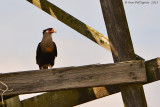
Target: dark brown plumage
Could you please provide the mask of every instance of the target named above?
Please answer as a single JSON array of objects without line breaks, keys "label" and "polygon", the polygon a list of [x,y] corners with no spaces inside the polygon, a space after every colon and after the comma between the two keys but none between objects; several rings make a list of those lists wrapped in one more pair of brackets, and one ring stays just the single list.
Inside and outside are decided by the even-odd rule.
[{"label": "dark brown plumage", "polygon": [[52,39],[51,35],[53,34],[51,33],[55,33],[55,30],[52,28],[47,28],[49,29],[45,29],[43,32],[43,36],[42,40],[38,45],[36,55],[36,61],[39,66],[40,69],[48,69],[48,67],[52,68],[54,65],[55,57],[57,57],[57,48],[55,43]]}]

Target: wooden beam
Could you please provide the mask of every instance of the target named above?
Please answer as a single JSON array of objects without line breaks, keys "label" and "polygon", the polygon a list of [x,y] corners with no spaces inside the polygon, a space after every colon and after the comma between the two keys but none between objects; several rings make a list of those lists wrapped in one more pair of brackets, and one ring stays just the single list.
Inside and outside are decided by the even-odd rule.
[{"label": "wooden beam", "polygon": [[[119,62],[123,61],[134,60],[136,59],[136,55],[135,55],[130,34],[124,9],[122,0],[100,0],[102,8],[104,18],[108,35],[110,42],[110,44],[114,61],[115,62]],[[147,107],[147,105],[146,101],[142,84],[134,84],[132,85],[124,85],[120,86],[121,91],[125,107]],[[128,70],[129,72],[129,69]]]},{"label": "wooden beam", "polygon": [[85,102],[91,101],[92,100],[97,98],[95,96],[92,88],[80,88],[80,89],[64,90],[57,91],[46,93],[42,95],[40,95],[20,102],[22,103],[23,107],[72,107],[78,105],[76,104],[81,104]]},{"label": "wooden beam", "polygon": [[[44,102],[43,98],[44,99],[49,99],[47,98],[53,99],[50,97],[55,95],[59,98],[58,101],[55,99],[53,100],[54,102],[63,101],[70,102],[70,100],[72,100],[72,103],[68,104],[69,106],[72,105],[72,106],[81,104],[99,98],[114,94],[120,92],[119,86],[117,85],[113,85],[111,86],[99,87],[95,87],[97,91],[93,90],[94,88],[93,89],[89,88],[89,89],[86,88],[82,90],[83,89],[74,89],[70,90],[56,91],[47,93],[31,98],[24,100],[25,102],[33,105],[34,104],[38,105],[40,103],[35,103],[38,102],[43,102],[48,104],[51,102]],[[156,58],[145,62],[147,77],[147,83],[144,84],[146,84],[160,80],[160,58]],[[68,99],[68,93],[70,96],[74,96],[74,100],[76,100],[76,102],[73,101],[73,99]],[[13,97],[15,96],[4,96],[4,100],[6,100]],[[63,96],[59,93],[63,93],[64,96],[60,98],[58,97]],[[102,90],[102,88],[106,88],[104,89]],[[102,92],[100,91],[104,91],[106,92]],[[99,91],[101,92],[100,94]],[[94,93],[95,91],[95,95]],[[1,98],[0,100],[1,102]],[[57,103],[56,105],[58,105]],[[52,105],[50,106],[52,107]],[[78,99],[80,100],[77,100]],[[66,103],[65,104],[66,106]]]},{"label": "wooden beam", "polygon": [[51,3],[46,0],[26,0],[29,2],[33,4],[34,5],[47,13],[60,21],[72,28],[86,37],[96,43],[108,50],[110,51],[109,41],[107,37],[104,35],[100,33],[86,24],[77,19],[71,15],[64,11],[58,7]]},{"label": "wooden beam", "polygon": [[[0,80],[6,84],[9,88],[13,89],[13,91],[9,91],[3,94],[6,95],[16,95],[29,93],[40,92],[44,92],[49,91],[66,89],[81,88],[90,87],[101,86],[119,84],[134,83],[143,82],[147,81],[146,78],[144,63],[143,61],[138,61],[134,60],[136,61],[129,61],[120,63],[112,64],[92,65],[77,67],[58,68],[56,69],[50,70],[46,70],[28,71],[11,73],[1,74],[0,76]],[[1,88],[5,87],[2,85],[0,85]],[[129,73],[128,69],[130,69]]]},{"label": "wooden beam", "polygon": [[[80,89],[66,90],[62,91],[55,91],[48,93],[43,94],[38,96],[33,97],[22,101],[23,106],[26,107],[30,107],[27,105],[35,105],[35,107],[40,107],[41,104],[48,104],[47,107],[52,107],[56,104],[57,105],[59,105],[58,102],[72,102],[69,105],[73,106],[88,102],[89,101],[97,99],[98,97],[93,96],[93,91],[91,87],[88,92],[89,93],[82,94],[80,93]],[[160,58],[154,58],[156,59],[149,60],[145,62],[146,71],[147,75],[147,83],[143,83],[146,84],[160,80]],[[114,94],[120,92],[119,85],[114,85],[110,86],[106,86],[106,89],[108,94],[102,94],[101,97],[103,97]],[[70,99],[67,94],[65,94],[64,95],[65,91],[68,93],[69,91],[69,96],[75,96]],[[90,99],[86,99],[86,97],[85,95],[89,96]],[[48,101],[43,100],[46,99],[52,99]],[[53,98],[57,97],[57,99],[53,99]],[[81,96],[79,97],[74,97],[76,96]],[[55,104],[52,102],[56,102]],[[63,97],[61,97],[62,95],[63,94]],[[97,86],[96,88],[98,88]],[[86,89],[82,89],[84,90]],[[84,92],[86,91],[82,91]]]},{"label": "wooden beam", "polygon": [[148,72],[146,72],[147,76],[147,83],[149,83],[160,80],[160,56],[159,58],[153,59],[145,62],[146,71]]}]

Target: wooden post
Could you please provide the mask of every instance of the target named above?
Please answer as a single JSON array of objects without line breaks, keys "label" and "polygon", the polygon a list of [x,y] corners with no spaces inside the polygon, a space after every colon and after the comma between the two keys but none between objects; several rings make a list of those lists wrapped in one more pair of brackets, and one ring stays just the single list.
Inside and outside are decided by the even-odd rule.
[{"label": "wooden post", "polygon": [[[132,60],[136,59],[136,55],[135,55],[132,43],[128,26],[127,22],[123,5],[122,0],[100,0],[104,17],[105,22],[107,30],[109,36],[112,53],[114,60],[114,62],[118,62]],[[142,84],[136,84],[132,85],[125,85],[120,87],[122,94],[123,99],[125,107],[147,107],[147,105],[146,101]]]}]

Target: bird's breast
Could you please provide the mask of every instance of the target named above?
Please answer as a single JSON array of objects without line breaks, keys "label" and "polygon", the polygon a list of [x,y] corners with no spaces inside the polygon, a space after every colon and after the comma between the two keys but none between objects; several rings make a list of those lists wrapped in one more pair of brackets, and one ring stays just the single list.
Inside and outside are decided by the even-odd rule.
[{"label": "bird's breast", "polygon": [[47,53],[49,53],[53,52],[55,47],[54,48],[54,44],[52,40],[51,36],[46,36],[46,37],[42,39],[41,44],[41,46],[42,52]]},{"label": "bird's breast", "polygon": [[48,53],[53,51],[53,48],[48,47],[44,50]]}]

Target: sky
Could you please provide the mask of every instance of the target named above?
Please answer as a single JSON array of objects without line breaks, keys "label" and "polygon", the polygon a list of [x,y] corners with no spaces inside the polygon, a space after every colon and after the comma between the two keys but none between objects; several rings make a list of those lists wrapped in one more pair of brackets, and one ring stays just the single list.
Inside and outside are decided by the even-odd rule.
[{"label": "sky", "polygon": [[[55,67],[78,66],[84,65],[95,64],[99,63],[102,64],[113,63],[113,61],[111,53],[91,41],[82,35],[75,31],[56,19],[32,5],[25,0],[3,0],[0,4],[0,50],[1,48],[0,57],[0,65],[1,73],[34,70],[38,70],[38,65],[36,65],[35,57],[36,55],[36,49],[38,44],[42,38],[42,31],[49,27],[53,27],[58,32],[52,36],[54,41],[57,45],[58,51],[58,57],[56,58]],[[129,2],[134,2],[137,0],[123,0],[128,23],[135,51],[135,53],[141,56],[147,60],[159,57],[160,56],[160,52],[159,48],[160,44],[160,25],[160,3],[155,4],[151,4],[131,3]],[[99,0],[48,0],[75,17],[98,31],[107,36],[106,28],[104,22],[100,4]],[[77,106],[78,107],[107,107],[123,107],[123,103],[122,98],[120,93],[109,96]],[[144,89],[148,106],[149,107],[159,107],[160,85],[159,81],[144,86]],[[23,95],[19,98],[24,99],[29,97],[33,95]],[[153,2],[153,1],[160,2],[157,0],[148,0],[146,1]],[[145,2],[146,0],[140,0]]]}]

